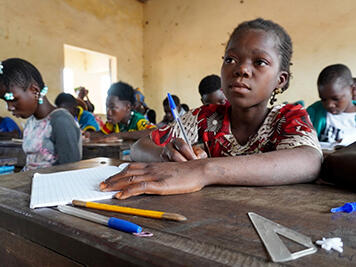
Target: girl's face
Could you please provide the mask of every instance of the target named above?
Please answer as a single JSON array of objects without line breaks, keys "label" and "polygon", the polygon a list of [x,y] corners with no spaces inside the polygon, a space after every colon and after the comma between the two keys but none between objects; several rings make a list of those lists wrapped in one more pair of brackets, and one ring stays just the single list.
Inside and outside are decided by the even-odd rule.
[{"label": "girl's face", "polygon": [[325,85],[318,87],[319,95],[324,108],[329,112],[333,114],[339,114],[343,112],[346,112],[353,106],[352,101],[352,92],[353,86],[345,85],[344,81],[340,79],[336,79],[335,81]]},{"label": "girl's face", "polygon": [[232,38],[226,50],[223,63],[221,70],[222,87],[226,97],[233,107],[248,108],[263,105],[265,108],[272,93],[275,88],[281,88],[286,84],[289,74],[285,71],[280,71],[280,57],[275,36],[262,30],[256,30],[252,29],[250,30],[242,31]]},{"label": "girl's face", "polygon": [[226,102],[226,98],[222,90],[219,89],[211,93],[203,95],[201,99],[201,100],[203,103],[204,104],[225,104]]},{"label": "girl's face", "polygon": [[37,109],[38,105],[38,102],[39,90],[37,90],[36,86],[32,84],[27,90],[25,90],[21,87],[17,86],[12,86],[10,90],[8,91],[13,94],[14,98],[13,100],[4,100],[7,102],[8,110],[9,111],[16,117],[20,117],[25,119],[29,117],[34,114]]},{"label": "girl's face", "polygon": [[116,124],[123,121],[130,114],[131,110],[131,106],[129,102],[127,101],[122,101],[116,96],[108,96],[106,101],[106,105],[107,121],[115,125]]}]

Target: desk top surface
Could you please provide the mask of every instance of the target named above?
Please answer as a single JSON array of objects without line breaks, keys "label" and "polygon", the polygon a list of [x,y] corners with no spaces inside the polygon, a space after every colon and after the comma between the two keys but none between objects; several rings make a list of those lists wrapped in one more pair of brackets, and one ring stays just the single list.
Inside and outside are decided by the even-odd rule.
[{"label": "desk top surface", "polygon": [[[102,211],[92,211],[108,216],[113,216],[133,222],[142,226],[144,230],[154,233],[153,237],[141,238],[61,213],[54,208],[29,209],[29,203],[32,177],[33,171],[0,176],[0,227],[16,234],[78,262],[91,265],[103,265],[123,263],[127,265],[153,265],[168,266],[177,265],[204,266],[233,265],[260,266],[276,265],[269,259],[268,254],[248,217],[246,212],[254,212],[284,226],[310,237],[313,242],[324,237],[341,237],[344,243],[344,253],[328,252],[319,248],[316,253],[285,263],[294,266],[356,266],[356,214],[331,214],[329,209],[347,202],[355,201],[355,193],[324,185],[306,184],[283,186],[265,187],[212,186],[191,194],[166,196],[140,196],[121,201],[115,199],[102,202],[131,207],[179,213],[189,218],[186,222],[179,222],[146,218]],[[44,173],[91,167],[108,164],[117,165],[120,161],[104,158],[96,158],[75,163],[43,169],[38,172]],[[291,251],[302,249],[293,244],[285,242]]]}]

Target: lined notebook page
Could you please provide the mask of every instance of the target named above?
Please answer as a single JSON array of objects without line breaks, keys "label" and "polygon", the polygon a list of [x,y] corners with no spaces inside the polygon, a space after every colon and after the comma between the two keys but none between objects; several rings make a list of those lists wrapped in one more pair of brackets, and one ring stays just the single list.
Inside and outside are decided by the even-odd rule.
[{"label": "lined notebook page", "polygon": [[100,182],[121,171],[128,165],[128,163],[124,163],[119,166],[103,166],[92,168],[77,170],[60,172],[48,174],[43,174],[35,173],[33,177],[32,186],[30,205],[31,209],[42,207],[46,207],[69,204],[75,199],[86,201],[91,201],[109,199],[118,191],[106,192],[101,192],[99,189]]}]

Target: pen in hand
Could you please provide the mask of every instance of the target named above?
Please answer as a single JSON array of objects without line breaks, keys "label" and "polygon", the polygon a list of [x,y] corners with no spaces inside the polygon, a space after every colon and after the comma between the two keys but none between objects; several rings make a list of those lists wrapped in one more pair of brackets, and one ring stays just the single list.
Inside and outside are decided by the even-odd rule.
[{"label": "pen in hand", "polygon": [[170,93],[168,93],[168,99],[172,114],[178,125],[183,135],[184,140],[189,146],[191,150],[192,152],[193,150],[191,144],[188,138],[183,125],[180,119],[177,109],[176,105]]}]

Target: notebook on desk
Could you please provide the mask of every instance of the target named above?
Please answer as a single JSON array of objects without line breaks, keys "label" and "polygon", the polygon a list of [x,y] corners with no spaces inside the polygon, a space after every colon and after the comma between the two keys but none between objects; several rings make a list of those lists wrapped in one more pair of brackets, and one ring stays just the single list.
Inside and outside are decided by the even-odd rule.
[{"label": "notebook on desk", "polygon": [[100,182],[121,171],[128,165],[128,163],[124,163],[119,166],[103,166],[78,170],[59,172],[47,174],[43,174],[35,173],[33,177],[30,204],[31,209],[42,207],[48,207],[69,204],[75,199],[79,199],[85,201],[92,201],[108,199],[113,197],[117,191],[107,192],[103,192],[99,190],[99,186]]}]

